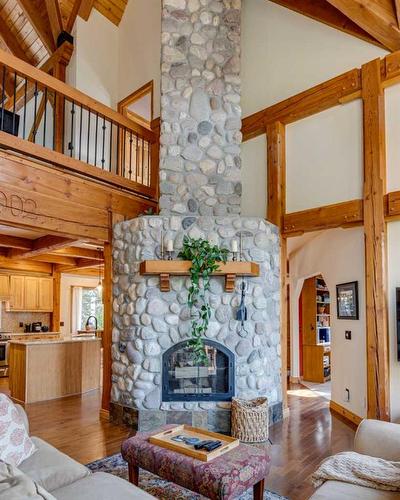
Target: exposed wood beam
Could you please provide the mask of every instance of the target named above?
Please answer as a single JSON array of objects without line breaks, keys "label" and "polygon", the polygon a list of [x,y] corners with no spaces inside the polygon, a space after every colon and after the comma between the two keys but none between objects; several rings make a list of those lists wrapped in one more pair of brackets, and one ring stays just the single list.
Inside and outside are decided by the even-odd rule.
[{"label": "exposed wood beam", "polygon": [[103,250],[99,250],[87,248],[75,247],[68,247],[60,249],[54,251],[54,254],[62,256],[65,256],[77,258],[83,258],[103,261],[104,259]]},{"label": "exposed wood beam", "polygon": [[267,140],[267,193],[268,197],[267,202],[267,220],[281,228],[283,227],[283,216],[286,210],[286,200],[285,155],[285,126],[278,121],[268,125],[266,130]]},{"label": "exposed wood beam", "polygon": [[400,0],[394,0],[395,11],[396,15],[397,21],[398,26],[400,27]]},{"label": "exposed wood beam", "polygon": [[355,95],[359,96],[361,88],[360,69],[353,69],[339,76],[315,86],[307,90],[253,114],[245,118],[242,123],[243,138],[245,141],[261,135],[265,133],[267,124],[278,121],[287,124],[307,117],[325,110],[339,104]]},{"label": "exposed wood beam", "polygon": [[72,7],[71,12],[66,24],[65,29],[66,32],[71,33],[72,30],[74,26],[78,13],[79,13],[84,2],[84,0],[75,0]]},{"label": "exposed wood beam", "polygon": [[267,192],[268,194],[266,219],[279,227],[280,231],[280,282],[281,286],[280,315],[281,349],[281,376],[283,403],[284,410],[287,408],[287,330],[288,315],[287,264],[287,240],[283,232],[283,218],[286,208],[286,158],[285,135],[285,127],[281,122],[276,122],[267,126]]},{"label": "exposed wood beam", "polygon": [[50,24],[50,26],[55,46],[57,46],[57,40],[59,35],[63,30],[63,25],[61,13],[60,9],[59,0],[45,0],[45,3]]},{"label": "exposed wood beam", "polygon": [[4,256],[0,256],[0,269],[7,270],[26,272],[36,272],[50,274],[52,273],[52,265],[47,263],[38,262],[27,260],[15,260]]},{"label": "exposed wood beam", "polygon": [[79,16],[86,21],[88,20],[94,5],[94,0],[82,0],[82,2],[79,11]]},{"label": "exposed wood beam", "polygon": [[376,59],[362,66],[362,87],[364,138],[364,216],[366,316],[367,352],[367,399],[368,404],[367,417],[390,421],[389,374],[388,317],[386,298],[387,284],[387,250],[385,212],[382,201],[385,194],[386,180],[384,93],[381,78],[381,70],[380,60]]},{"label": "exposed wood beam", "polygon": [[76,259],[75,265],[71,266],[57,266],[56,270],[63,273],[67,273],[74,270],[82,269],[97,268],[101,265],[101,261],[91,259],[87,259],[79,258],[80,259]]},{"label": "exposed wood beam", "polygon": [[0,247],[11,248],[22,250],[30,250],[32,246],[32,240],[25,238],[18,237],[6,235],[0,235]]},{"label": "exposed wood beam", "polygon": [[19,5],[22,9],[25,15],[28,19],[38,34],[44,45],[50,54],[56,50],[56,46],[51,29],[50,24],[42,15],[43,13],[38,11],[30,0],[17,0]]},{"label": "exposed wood beam", "polygon": [[48,253],[57,249],[67,246],[71,246],[71,244],[76,243],[76,240],[59,236],[47,235],[32,241],[31,249],[27,250],[12,250],[10,256],[15,259],[28,259],[28,258]]},{"label": "exposed wood beam", "polygon": [[363,224],[363,204],[362,200],[352,200],[350,201],[328,205],[301,211],[285,214],[284,217],[283,231],[286,236],[293,236],[300,235],[306,232],[359,225]]},{"label": "exposed wood beam", "polygon": [[389,50],[394,51],[400,49],[400,32],[395,13],[390,11],[378,2],[373,2],[370,0],[326,0],[332,5],[338,9],[350,19],[367,32]]},{"label": "exposed wood beam", "polygon": [[272,2],[287,8],[305,16],[363,40],[378,46],[383,47],[383,45],[367,32],[346,16],[336,8],[325,0],[270,0]]},{"label": "exposed wood beam", "polygon": [[4,20],[0,23],[0,35],[6,45],[12,54],[30,64],[32,64],[32,59],[26,51],[20,45],[17,40],[17,35],[12,32]]},{"label": "exposed wood beam", "polygon": [[30,260],[32,260],[40,262],[45,262],[53,264],[64,265],[71,266],[72,267],[76,265],[76,261],[74,258],[70,257],[60,256],[53,254],[44,254],[42,255],[30,257]]}]

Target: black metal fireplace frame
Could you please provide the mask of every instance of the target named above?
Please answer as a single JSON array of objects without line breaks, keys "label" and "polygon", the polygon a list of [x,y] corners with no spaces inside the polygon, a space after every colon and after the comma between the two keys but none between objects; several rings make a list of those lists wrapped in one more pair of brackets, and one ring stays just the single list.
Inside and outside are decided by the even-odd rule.
[{"label": "black metal fireplace frame", "polygon": [[186,394],[171,394],[168,389],[168,360],[171,353],[186,346],[188,341],[183,341],[171,347],[163,353],[162,360],[162,401],[165,402],[195,401],[199,402],[208,401],[231,401],[235,394],[235,357],[234,353],[221,344],[212,340],[204,339],[205,344],[215,348],[225,354],[228,359],[228,391],[223,393],[201,394],[190,393]]}]

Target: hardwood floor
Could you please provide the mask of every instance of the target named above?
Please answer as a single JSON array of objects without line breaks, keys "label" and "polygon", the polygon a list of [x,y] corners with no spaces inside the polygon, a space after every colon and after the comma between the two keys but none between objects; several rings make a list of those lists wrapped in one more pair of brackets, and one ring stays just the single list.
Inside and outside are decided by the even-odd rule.
[{"label": "hardwood floor", "polygon": [[[336,452],[353,449],[354,428],[330,413],[328,406],[329,402],[301,385],[291,385],[288,395],[291,416],[284,421],[274,425],[270,429],[272,468],[266,483],[267,488],[293,500],[305,500],[312,494],[313,489],[309,481],[309,477],[324,457]],[[65,399],[27,405],[26,409],[29,417],[32,434],[40,437],[80,462],[85,464],[95,460],[118,452],[122,441],[129,435],[129,430],[104,421],[99,421],[100,393],[96,391],[81,397],[70,397]],[[0,379],[0,392],[7,392],[7,387],[5,379]]]}]

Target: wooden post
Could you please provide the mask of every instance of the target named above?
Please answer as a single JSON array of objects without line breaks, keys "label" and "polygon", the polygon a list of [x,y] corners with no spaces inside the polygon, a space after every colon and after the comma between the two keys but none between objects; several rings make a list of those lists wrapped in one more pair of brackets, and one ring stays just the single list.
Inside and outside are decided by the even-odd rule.
[{"label": "wooden post", "polygon": [[387,279],[387,252],[386,229],[384,205],[382,201],[386,191],[385,125],[384,106],[384,99],[380,68],[380,60],[376,59],[362,66],[362,87],[364,138],[364,213],[365,259],[366,323],[367,347],[367,376],[368,418],[390,420],[389,385],[388,334],[388,325],[386,295]]},{"label": "wooden post", "polygon": [[281,244],[280,260],[281,264],[280,273],[281,290],[280,301],[281,357],[282,400],[284,411],[287,407],[287,336],[288,314],[287,270],[287,242],[286,238],[283,234],[284,229],[283,224],[284,217],[286,210],[286,159],[285,136],[285,126],[278,121],[268,125],[266,129],[267,139],[267,194],[268,198],[267,203],[267,220],[279,227]]},{"label": "wooden post", "polygon": [[51,317],[51,331],[56,332],[60,332],[60,307],[61,297],[60,299],[61,291],[61,273],[55,270],[56,265],[53,265],[53,311]]},{"label": "wooden post", "polygon": [[[61,94],[57,94],[55,98],[54,118],[55,122],[54,133],[54,150],[58,152],[64,153],[63,149],[64,141],[64,98]],[[53,76],[63,82],[67,81],[66,80],[66,69],[70,60],[72,54],[72,50],[71,53],[65,57],[61,57],[55,64],[53,70]]]},{"label": "wooden post", "polygon": [[104,243],[104,269],[103,292],[104,314],[104,325],[102,341],[103,353],[103,380],[102,403],[100,414],[101,418],[109,415],[109,411],[111,391],[111,369],[112,361],[111,357],[112,337],[112,313],[113,315],[112,303],[113,299],[112,294],[112,250],[113,228],[116,223],[125,219],[121,214],[110,214],[109,235],[109,241]]}]

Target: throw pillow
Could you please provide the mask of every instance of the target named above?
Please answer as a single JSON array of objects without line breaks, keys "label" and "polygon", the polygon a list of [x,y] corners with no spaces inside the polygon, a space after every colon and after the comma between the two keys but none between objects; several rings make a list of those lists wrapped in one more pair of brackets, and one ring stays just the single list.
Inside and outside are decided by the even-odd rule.
[{"label": "throw pillow", "polygon": [[0,460],[12,465],[18,466],[22,462],[33,454],[36,449],[33,442],[30,438],[24,425],[23,419],[14,403],[4,394],[0,394]]}]

